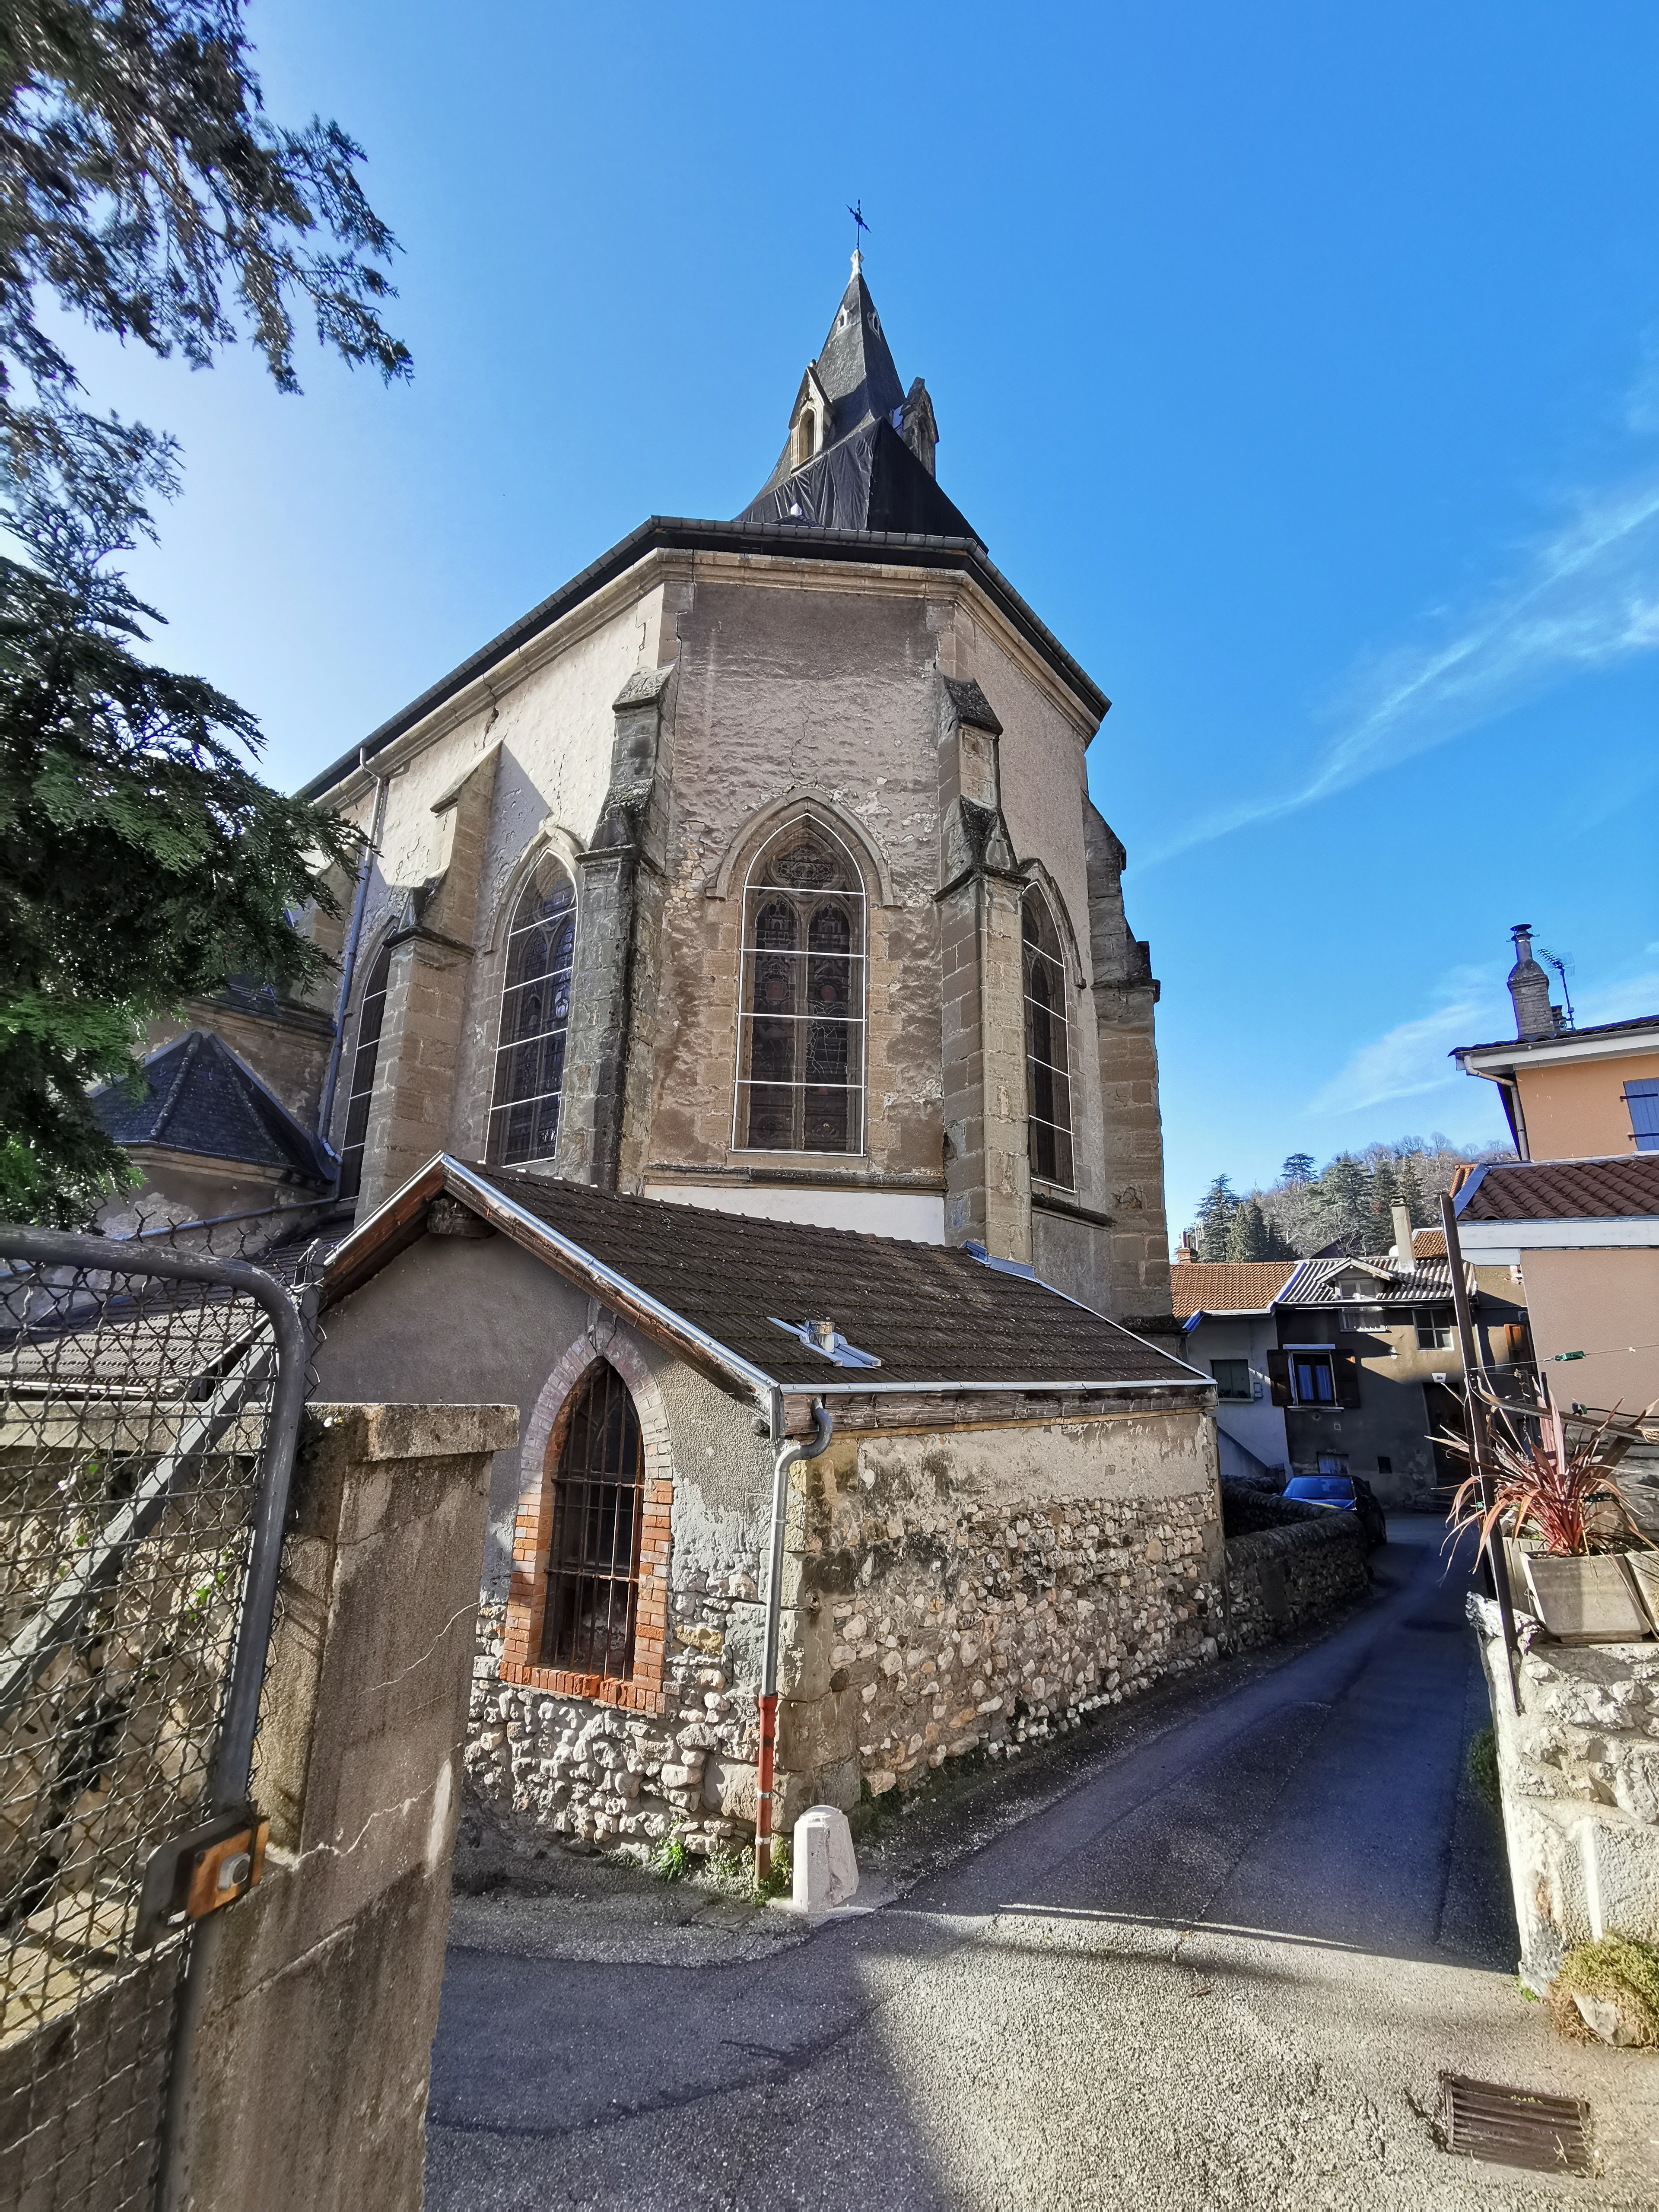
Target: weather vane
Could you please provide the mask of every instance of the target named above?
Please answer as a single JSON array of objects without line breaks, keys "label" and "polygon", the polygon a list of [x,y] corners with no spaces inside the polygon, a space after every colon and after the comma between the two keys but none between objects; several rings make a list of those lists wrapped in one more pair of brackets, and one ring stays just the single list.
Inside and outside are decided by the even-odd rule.
[{"label": "weather vane", "polygon": [[861,234],[869,232],[870,227],[861,213],[861,195],[859,200],[847,208],[847,212],[853,217],[855,226],[854,252],[861,251]]}]

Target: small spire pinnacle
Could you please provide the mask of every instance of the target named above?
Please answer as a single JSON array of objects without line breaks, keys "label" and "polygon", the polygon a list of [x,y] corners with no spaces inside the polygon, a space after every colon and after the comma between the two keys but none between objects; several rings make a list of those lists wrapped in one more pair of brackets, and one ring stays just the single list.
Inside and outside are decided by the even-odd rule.
[{"label": "small spire pinnacle", "polygon": [[852,276],[856,276],[861,274],[862,265],[862,252],[855,247],[851,258]]}]

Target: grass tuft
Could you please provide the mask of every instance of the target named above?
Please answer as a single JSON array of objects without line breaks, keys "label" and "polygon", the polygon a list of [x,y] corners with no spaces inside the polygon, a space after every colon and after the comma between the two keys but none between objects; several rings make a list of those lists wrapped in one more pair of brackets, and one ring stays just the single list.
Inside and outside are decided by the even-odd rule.
[{"label": "grass tuft", "polygon": [[685,1878],[690,1869],[690,1858],[683,1838],[677,1831],[660,1840],[650,1861],[653,1872],[666,1882],[677,1882]]},{"label": "grass tuft", "polygon": [[1616,2008],[1620,2040],[1626,2045],[1649,2048],[1659,2046],[1659,1946],[1611,1933],[1598,1942],[1575,1946],[1569,1951],[1559,1972],[1550,1985],[1547,2002],[1554,2024],[1569,2039],[1580,2041],[1599,2040],[1585,2023],[1574,2000],[1578,1995],[1610,2002]]},{"label": "grass tuft", "polygon": [[1495,1812],[1502,1812],[1501,1790],[1494,1728],[1489,1724],[1479,1730],[1470,1741],[1467,1756],[1468,1776],[1477,1795]]}]

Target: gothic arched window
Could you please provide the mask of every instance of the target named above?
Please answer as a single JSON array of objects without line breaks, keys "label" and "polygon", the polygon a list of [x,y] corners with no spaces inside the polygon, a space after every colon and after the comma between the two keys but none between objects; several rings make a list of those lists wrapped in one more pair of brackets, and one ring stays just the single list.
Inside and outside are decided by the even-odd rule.
[{"label": "gothic arched window", "polygon": [[740,1149],[858,1153],[863,1143],[865,958],[865,901],[860,873],[841,842],[815,823],[797,822],[778,834],[754,863],[745,894],[739,1052],[733,1142]]},{"label": "gothic arched window", "polygon": [[586,1379],[564,1424],[555,1480],[553,1522],[540,1663],[591,1676],[627,1680],[633,1673],[643,1507],[643,1458],[640,1422],[628,1389],[614,1368],[602,1360]]},{"label": "gothic arched window", "polygon": [[518,900],[509,930],[486,1155],[495,1165],[550,1160],[556,1152],[576,922],[575,896],[571,878],[552,854],[544,854]]},{"label": "gothic arched window", "polygon": [[1073,1182],[1065,966],[1053,916],[1040,890],[1028,891],[1022,909],[1030,1157],[1033,1176],[1070,1188]]},{"label": "gothic arched window", "polygon": [[389,975],[392,946],[388,939],[371,967],[362,996],[342,1151],[338,1194],[341,1198],[356,1198],[361,1188],[362,1164]]}]

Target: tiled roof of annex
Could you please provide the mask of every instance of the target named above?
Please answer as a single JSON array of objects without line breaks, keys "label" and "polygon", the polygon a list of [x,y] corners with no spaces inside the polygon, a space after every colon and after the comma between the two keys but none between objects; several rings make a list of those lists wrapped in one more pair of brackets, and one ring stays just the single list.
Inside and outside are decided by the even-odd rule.
[{"label": "tiled roof of annex", "polygon": [[1170,1267],[1173,1310],[1178,1318],[1197,1312],[1266,1312],[1301,1264],[1292,1260],[1231,1263],[1183,1262]]},{"label": "tiled roof of annex", "polygon": [[[574,1281],[586,1280],[603,1302],[605,1286],[593,1280],[592,1264],[783,1390],[981,1385],[1034,1390],[1091,1386],[1205,1389],[1209,1379],[1121,1327],[1031,1277],[987,1266],[962,1249],[635,1197],[441,1156],[343,1243],[330,1261],[334,1295],[344,1295],[421,1228],[427,1203],[443,1191],[482,1213]],[[880,1361],[878,1370],[837,1367],[781,1326],[829,1318],[849,1344]],[[492,1192],[514,1209],[514,1220],[490,1213]]]},{"label": "tiled roof of annex", "polygon": [[1493,1163],[1472,1177],[1457,1196],[1459,1221],[1476,1222],[1566,1220],[1659,1215],[1659,1152],[1628,1157],[1565,1161]]}]

